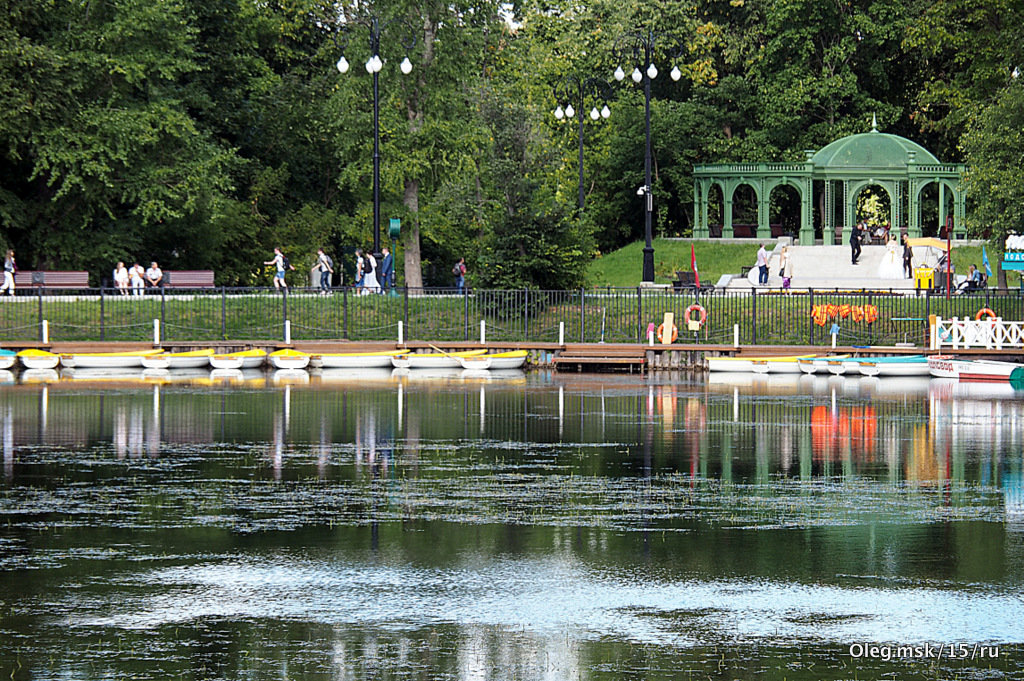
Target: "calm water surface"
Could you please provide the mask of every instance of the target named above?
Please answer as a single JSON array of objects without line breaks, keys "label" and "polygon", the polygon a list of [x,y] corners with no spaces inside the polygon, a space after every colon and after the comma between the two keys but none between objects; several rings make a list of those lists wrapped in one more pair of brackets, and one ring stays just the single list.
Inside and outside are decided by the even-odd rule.
[{"label": "calm water surface", "polygon": [[13,679],[1024,679],[1024,395],[1006,386],[970,386],[925,379],[725,378],[452,374],[429,378],[327,373],[172,382],[65,380],[0,386],[3,467],[0,482],[0,674]]}]

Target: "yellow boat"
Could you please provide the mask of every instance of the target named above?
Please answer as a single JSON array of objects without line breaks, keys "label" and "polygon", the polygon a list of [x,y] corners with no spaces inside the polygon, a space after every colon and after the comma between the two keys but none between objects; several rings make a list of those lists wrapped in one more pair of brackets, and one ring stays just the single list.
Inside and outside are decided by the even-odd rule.
[{"label": "yellow boat", "polygon": [[142,365],[150,369],[180,369],[201,368],[207,366],[210,358],[215,353],[211,348],[174,353],[163,352],[143,358]]},{"label": "yellow boat", "polygon": [[249,349],[251,350],[239,351],[230,353],[216,354],[212,355],[208,360],[210,365],[213,369],[251,369],[261,367],[266,362],[267,356],[266,351],[259,349]]},{"label": "yellow boat", "polygon": [[292,349],[282,349],[271,353],[267,356],[274,369],[305,369],[308,365],[313,355]]},{"label": "yellow boat", "polygon": [[159,348],[150,350],[144,350],[117,352],[85,353],[61,354],[61,365],[70,368],[125,368],[142,367],[144,358],[163,353]]},{"label": "yellow boat", "polygon": [[499,370],[518,369],[523,367],[529,353],[523,350],[485,354],[460,358],[459,362],[464,369],[480,369]]},{"label": "yellow boat", "polygon": [[421,369],[454,368],[461,368],[460,359],[486,354],[486,350],[481,349],[477,350],[465,351],[451,353],[412,353],[391,358],[392,367],[398,368]]},{"label": "yellow boat", "polygon": [[19,360],[23,367],[27,369],[52,369],[56,368],[61,359],[60,355],[46,351],[34,349],[27,349],[19,352],[18,355]]},{"label": "yellow boat", "polygon": [[409,349],[372,352],[340,353],[324,353],[314,356],[313,361],[324,368],[379,368],[392,366],[391,358],[410,354]]}]

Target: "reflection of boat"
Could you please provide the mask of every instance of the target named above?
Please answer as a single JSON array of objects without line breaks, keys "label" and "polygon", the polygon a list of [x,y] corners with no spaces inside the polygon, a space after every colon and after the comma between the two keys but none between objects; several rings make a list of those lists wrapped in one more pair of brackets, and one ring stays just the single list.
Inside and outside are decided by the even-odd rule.
[{"label": "reflection of boat", "polygon": [[801,372],[808,374],[823,374],[828,373],[829,361],[841,361],[848,358],[850,355],[837,355],[828,357],[806,357],[796,360]]},{"label": "reflection of boat", "polygon": [[523,350],[485,354],[459,358],[459,364],[466,370],[498,370],[519,369],[523,367],[529,353]]},{"label": "reflection of boat", "polygon": [[15,377],[14,373],[8,370],[4,369],[0,371],[0,384],[11,384],[15,383]]},{"label": "reflection of boat", "polygon": [[955,399],[988,400],[996,400],[1019,399],[1024,398],[1024,391],[1017,389],[1008,381],[1004,382],[986,381],[963,381],[953,378],[931,378],[929,386],[929,393],[932,398],[940,401]]},{"label": "reflection of boat", "polygon": [[290,349],[282,349],[269,354],[268,359],[273,367],[277,369],[305,369],[308,365],[311,358],[310,354]]},{"label": "reflection of boat", "polygon": [[908,376],[888,376],[866,377],[861,380],[861,387],[874,396],[919,396],[928,395],[931,380],[928,376],[914,375]]},{"label": "reflection of boat", "polygon": [[209,372],[208,378],[212,382],[237,383],[256,383],[264,381],[265,377],[262,371],[254,369],[214,369]]},{"label": "reflection of boat", "polygon": [[411,370],[403,367],[396,367],[392,372],[392,377],[405,377],[409,379],[439,380],[444,379],[455,379],[460,378],[464,370],[460,367],[447,367],[431,368]]},{"label": "reflection of boat", "polygon": [[1015,363],[991,360],[967,360],[948,355],[936,355],[928,359],[929,374],[938,378],[952,378],[964,381],[979,381],[998,382],[1009,381],[1014,372],[1019,370],[1019,374],[1024,374],[1024,365]]},{"label": "reflection of boat", "polygon": [[320,383],[339,383],[355,385],[361,382],[378,381],[390,381],[392,373],[389,360],[389,367],[378,367],[362,369],[328,368],[321,371],[315,376]]},{"label": "reflection of boat", "polygon": [[321,353],[313,357],[314,365],[318,360],[320,366],[324,368],[391,368],[391,357],[398,357],[409,353],[409,350],[389,350],[376,352],[336,353]]},{"label": "reflection of boat", "polygon": [[17,359],[17,352],[5,349],[0,349],[0,369],[8,369],[13,366]]},{"label": "reflection of boat", "polygon": [[207,368],[194,368],[176,369],[172,370],[164,369],[154,369],[148,368],[143,370],[143,378],[149,381],[164,383],[201,383],[209,380],[209,372]]},{"label": "reflection of boat", "polygon": [[142,358],[142,367],[155,369],[189,369],[207,366],[210,357],[214,354],[212,348],[174,353],[162,353]]},{"label": "reflection of boat", "polygon": [[259,349],[249,349],[251,350],[239,351],[230,353],[216,354],[209,357],[209,365],[214,369],[253,369],[261,367],[265,362],[268,354],[263,350]]},{"label": "reflection of boat", "polygon": [[911,355],[913,356],[868,358],[858,363],[858,369],[862,376],[929,376],[928,359],[922,355]]},{"label": "reflection of boat", "polygon": [[69,367],[61,370],[61,379],[80,381],[136,381],[142,379],[144,370],[140,367]]},{"label": "reflection of boat", "polygon": [[33,349],[27,349],[19,352],[18,357],[21,364],[27,369],[52,369],[56,368],[61,359],[60,355],[41,350]]},{"label": "reflection of boat", "polygon": [[60,381],[60,376],[56,369],[42,368],[33,368],[31,369],[26,369],[20,372],[19,377],[21,383],[50,383]]},{"label": "reflection of boat", "polygon": [[410,354],[391,358],[392,366],[396,368],[423,369],[454,368],[462,368],[460,362],[461,358],[483,355],[486,351],[482,349],[452,353],[424,353]]},{"label": "reflection of boat", "polygon": [[752,388],[759,392],[790,394],[803,394],[804,381],[810,378],[803,374],[795,373],[786,373],[776,374],[766,373],[719,372],[709,374],[707,380],[708,386],[718,386],[732,388]]},{"label": "reflection of boat", "polygon": [[279,369],[271,372],[271,379],[276,384],[308,384],[310,381],[310,375],[303,369]]},{"label": "reflection of boat", "polygon": [[90,353],[74,353],[61,355],[61,365],[68,368],[82,368],[101,369],[142,367],[143,358],[162,353],[158,348],[151,350],[145,350],[118,352]]}]

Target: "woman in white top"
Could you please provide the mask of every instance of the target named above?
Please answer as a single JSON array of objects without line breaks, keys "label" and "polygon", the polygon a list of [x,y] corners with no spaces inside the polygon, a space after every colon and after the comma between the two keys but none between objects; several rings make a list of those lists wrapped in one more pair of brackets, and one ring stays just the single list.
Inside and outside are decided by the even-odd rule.
[{"label": "woman in white top", "polygon": [[365,269],[362,289],[364,294],[375,293],[379,291],[379,285],[376,277],[378,264],[372,253],[367,252],[363,255],[365,263]]},{"label": "woman in white top", "polygon": [[890,239],[886,247],[886,251],[878,268],[878,277],[884,279],[903,279],[904,275],[902,261],[902,256],[898,242],[894,234]]},{"label": "woman in white top", "polygon": [[129,274],[124,262],[119,261],[113,273],[114,283],[121,295],[128,295],[129,279]]}]

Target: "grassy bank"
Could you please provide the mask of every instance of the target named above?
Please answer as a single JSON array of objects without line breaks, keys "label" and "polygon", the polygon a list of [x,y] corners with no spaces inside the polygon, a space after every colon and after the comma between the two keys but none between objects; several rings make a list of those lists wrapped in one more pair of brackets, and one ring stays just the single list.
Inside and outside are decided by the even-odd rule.
[{"label": "grassy bank", "polygon": [[[749,244],[727,243],[703,240],[698,241],[657,239],[652,243],[655,250],[655,283],[669,283],[676,279],[675,271],[689,271],[691,267],[691,243],[696,254],[698,269],[702,283],[715,284],[722,274],[738,274],[743,266],[753,265],[756,259],[757,246],[753,243]],[[587,270],[588,282],[591,286],[632,287],[637,285],[642,275],[643,242],[635,242],[615,251],[596,258]]]}]

